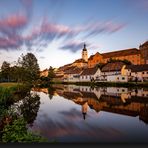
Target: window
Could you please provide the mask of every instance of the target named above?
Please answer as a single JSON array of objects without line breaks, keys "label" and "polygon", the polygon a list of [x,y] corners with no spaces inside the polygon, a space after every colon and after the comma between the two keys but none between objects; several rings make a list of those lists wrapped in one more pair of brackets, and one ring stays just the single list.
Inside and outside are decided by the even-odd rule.
[{"label": "window", "polygon": [[123,78],[122,76],[122,80],[125,80],[124,76]]},{"label": "window", "polygon": [[141,73],[144,74],[144,72]]},{"label": "window", "polygon": [[119,80],[119,77],[117,77],[117,80]]},{"label": "window", "polygon": [[123,92],[126,90],[122,89],[122,93]]},{"label": "window", "polygon": [[148,75],[148,72],[147,73]]}]

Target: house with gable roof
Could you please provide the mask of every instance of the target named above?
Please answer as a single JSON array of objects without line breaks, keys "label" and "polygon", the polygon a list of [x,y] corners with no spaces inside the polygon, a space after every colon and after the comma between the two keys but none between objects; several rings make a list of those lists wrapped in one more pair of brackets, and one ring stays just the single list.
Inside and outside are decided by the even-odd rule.
[{"label": "house with gable roof", "polygon": [[101,72],[101,76],[98,81],[100,80],[100,81],[115,82],[126,82],[128,81],[128,77],[127,75],[123,75],[122,70],[124,66],[125,68],[125,63],[119,61],[118,63],[118,61],[116,62],[108,63],[102,67]]},{"label": "house with gable roof", "polygon": [[80,76],[80,82],[87,82],[94,81],[101,76],[101,72],[100,68],[96,67],[92,67],[94,68],[88,68],[84,69]]}]

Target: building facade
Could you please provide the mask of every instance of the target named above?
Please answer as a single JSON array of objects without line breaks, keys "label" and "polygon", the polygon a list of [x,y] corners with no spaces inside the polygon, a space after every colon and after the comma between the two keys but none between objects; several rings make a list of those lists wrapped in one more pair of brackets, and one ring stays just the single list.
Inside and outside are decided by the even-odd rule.
[{"label": "building facade", "polygon": [[139,46],[139,49],[135,48],[121,50],[112,52],[104,53],[100,54],[98,51],[95,55],[91,55],[89,59],[88,60],[88,66],[89,68],[93,67],[98,64],[101,63],[107,63],[107,61],[111,60],[109,59],[120,60],[127,60],[129,61],[134,65],[147,64],[148,62],[148,41],[143,44]]},{"label": "building facade", "polygon": [[84,69],[80,76],[80,82],[88,82],[96,80],[97,78],[101,76],[101,72],[100,68],[96,67],[92,68],[90,68]]},{"label": "building facade", "polygon": [[84,47],[82,51],[82,58],[86,63],[88,60],[88,53],[86,48],[86,44],[84,44]]}]

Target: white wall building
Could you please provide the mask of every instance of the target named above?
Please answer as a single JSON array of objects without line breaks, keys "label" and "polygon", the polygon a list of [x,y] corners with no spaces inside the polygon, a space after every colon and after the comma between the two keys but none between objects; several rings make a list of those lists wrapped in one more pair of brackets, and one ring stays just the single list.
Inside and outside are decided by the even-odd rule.
[{"label": "white wall building", "polygon": [[88,68],[84,70],[83,71],[80,76],[80,82],[88,82],[96,80],[97,78],[101,76],[101,72],[100,68],[96,67],[92,68]]},{"label": "white wall building", "polygon": [[141,82],[146,81],[148,81],[148,64],[143,64],[145,65],[129,65],[125,67],[124,68],[124,74],[127,75],[129,76],[127,77],[129,77],[131,81],[136,81],[137,78],[137,81],[143,81]]},{"label": "white wall building", "polygon": [[123,75],[122,72],[122,68],[123,68],[125,64],[122,62],[115,62],[111,63],[108,63],[102,68],[101,73],[101,77],[97,80],[100,81],[115,82],[126,82],[128,81],[128,77],[127,75]]}]

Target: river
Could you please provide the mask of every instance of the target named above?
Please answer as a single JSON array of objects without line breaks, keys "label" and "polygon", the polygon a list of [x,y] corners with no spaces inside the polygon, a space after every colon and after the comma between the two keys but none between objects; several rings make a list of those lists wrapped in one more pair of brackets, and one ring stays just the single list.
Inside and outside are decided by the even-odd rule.
[{"label": "river", "polygon": [[50,141],[62,142],[66,143],[73,142],[80,142],[87,143],[85,142],[106,143],[147,143],[148,131],[148,89],[140,88],[135,89],[131,88],[102,87],[95,87],[68,85],[54,85],[50,88],[35,88],[30,92],[37,94],[40,98],[38,108],[37,110],[31,112],[32,108],[28,116],[34,116],[32,121],[28,125],[28,130],[38,134],[46,138]]}]

